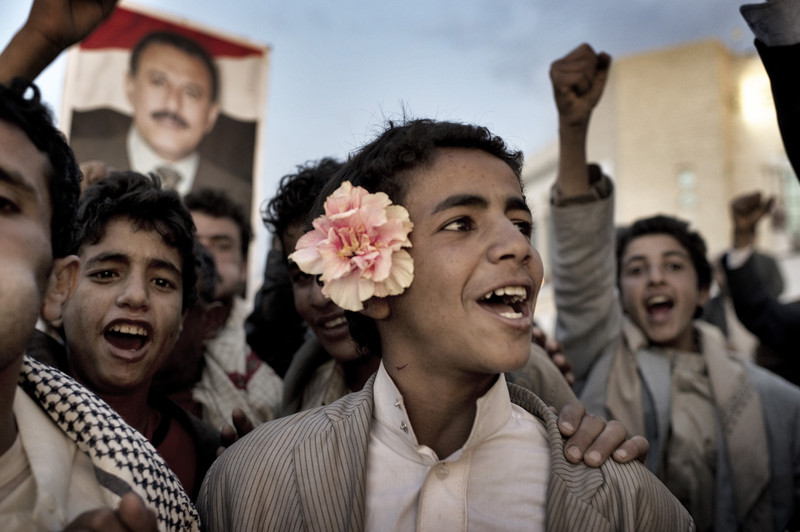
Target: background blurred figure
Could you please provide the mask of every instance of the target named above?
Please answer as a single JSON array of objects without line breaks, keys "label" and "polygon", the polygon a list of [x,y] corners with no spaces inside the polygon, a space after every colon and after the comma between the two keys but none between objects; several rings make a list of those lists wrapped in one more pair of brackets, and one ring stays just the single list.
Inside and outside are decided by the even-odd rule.
[{"label": "background blurred figure", "polygon": [[244,323],[250,311],[242,295],[247,277],[248,249],[252,234],[250,224],[241,207],[222,191],[214,189],[202,189],[187,195],[184,199],[197,228],[197,239],[213,255],[217,276],[215,299],[222,304],[224,320],[214,337],[206,342],[204,367],[201,379],[193,391],[194,399],[203,404],[203,419],[216,428],[230,421],[234,408],[240,408],[252,423],[257,424],[275,418],[278,412],[284,384],[274,370],[260,359],[247,344]]},{"label": "background blurred figure", "polygon": [[764,277],[759,258],[754,249],[758,222],[772,210],[774,199],[763,197],[761,193],[755,192],[735,197],[731,203],[731,214],[734,231],[731,250],[723,257],[722,262],[731,299],[737,316],[744,326],[754,334],[766,349],[758,352],[757,363],[796,384],[800,384],[800,359],[797,355],[797,347],[800,343],[800,302],[782,303],[774,293],[774,277]]},{"label": "background blurred figure", "polygon": [[622,421],[633,434],[645,435],[653,448],[645,462],[689,511],[700,530],[781,530],[797,528],[800,503],[800,452],[800,389],[771,373],[730,355],[719,329],[696,319],[707,299],[712,276],[704,239],[686,223],[671,216],[659,215],[641,219],[615,234],[614,225],[614,185],[595,165],[587,165],[586,142],[591,115],[602,94],[610,69],[610,57],[583,44],[551,65],[551,79],[559,116],[560,158],[558,174],[553,188],[554,272],[558,336],[576,368],[576,377],[582,385],[579,395],[590,412]]},{"label": "background blurred figure", "polygon": [[[726,337],[730,349],[745,359],[751,361],[755,360],[759,351],[763,354],[767,348],[760,345],[758,338],[749,331],[741,322],[737,316],[731,299],[723,264],[724,255],[720,255],[712,264],[714,282],[718,292],[709,299],[703,310],[702,319],[718,327]],[[769,293],[776,298],[780,295],[784,287],[783,277],[778,262],[773,256],[753,250],[753,256],[756,266],[755,271],[759,282],[764,283]]]}]

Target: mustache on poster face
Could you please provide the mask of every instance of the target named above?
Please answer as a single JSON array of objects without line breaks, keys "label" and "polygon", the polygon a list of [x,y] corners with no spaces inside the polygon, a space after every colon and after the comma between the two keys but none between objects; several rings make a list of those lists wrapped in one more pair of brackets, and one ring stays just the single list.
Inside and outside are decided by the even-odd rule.
[{"label": "mustache on poster face", "polygon": [[165,119],[173,121],[183,128],[188,128],[189,126],[188,122],[179,115],[175,113],[165,110],[153,112],[151,115],[152,118],[159,121]]}]

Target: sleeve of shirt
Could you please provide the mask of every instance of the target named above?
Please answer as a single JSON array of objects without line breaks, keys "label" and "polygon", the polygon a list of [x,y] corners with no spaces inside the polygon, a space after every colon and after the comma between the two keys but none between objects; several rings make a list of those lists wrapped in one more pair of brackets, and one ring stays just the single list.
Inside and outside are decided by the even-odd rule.
[{"label": "sleeve of shirt", "polygon": [[552,262],[553,282],[557,312],[556,327],[556,338],[562,343],[565,353],[572,363],[578,390],[593,365],[607,350],[614,347],[621,332],[622,315],[617,295],[613,187],[611,180],[600,173],[598,168],[590,166],[590,175],[595,176],[591,193],[581,198],[568,198],[565,202],[554,195],[551,213],[554,234]]}]

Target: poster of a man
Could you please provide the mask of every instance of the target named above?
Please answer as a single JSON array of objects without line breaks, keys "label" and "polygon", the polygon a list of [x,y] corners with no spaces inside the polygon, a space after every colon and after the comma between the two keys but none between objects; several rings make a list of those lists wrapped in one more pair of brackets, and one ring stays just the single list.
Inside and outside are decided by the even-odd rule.
[{"label": "poster of a man", "polygon": [[70,52],[62,120],[75,153],[85,168],[155,172],[169,185],[183,195],[201,188],[222,189],[249,214],[253,207],[255,193],[253,184],[259,162],[257,153],[259,124],[263,114],[268,50],[158,15],[125,4],[117,9],[113,16],[77,49]]}]

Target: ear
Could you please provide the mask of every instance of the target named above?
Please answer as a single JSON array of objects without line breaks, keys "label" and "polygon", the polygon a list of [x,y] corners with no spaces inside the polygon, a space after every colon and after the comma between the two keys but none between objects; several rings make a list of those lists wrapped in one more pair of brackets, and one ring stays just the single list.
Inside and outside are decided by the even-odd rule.
[{"label": "ear", "polygon": [[135,81],[133,76],[129,70],[125,77],[125,92],[129,103],[133,106],[133,96],[135,89]]},{"label": "ear", "polygon": [[48,281],[41,311],[41,315],[44,320],[56,327],[61,327],[63,308],[65,303],[74,292],[77,286],[80,264],[80,260],[75,254],[62,258],[56,259]]},{"label": "ear", "polygon": [[206,134],[210,133],[214,127],[218,117],[220,110],[220,106],[218,102],[214,102],[210,107],[208,113],[206,126],[205,131]]},{"label": "ear", "polygon": [[382,320],[388,318],[391,313],[390,305],[388,299],[389,298],[383,298],[373,297],[364,302],[364,308],[359,312],[362,314],[375,320]]}]

